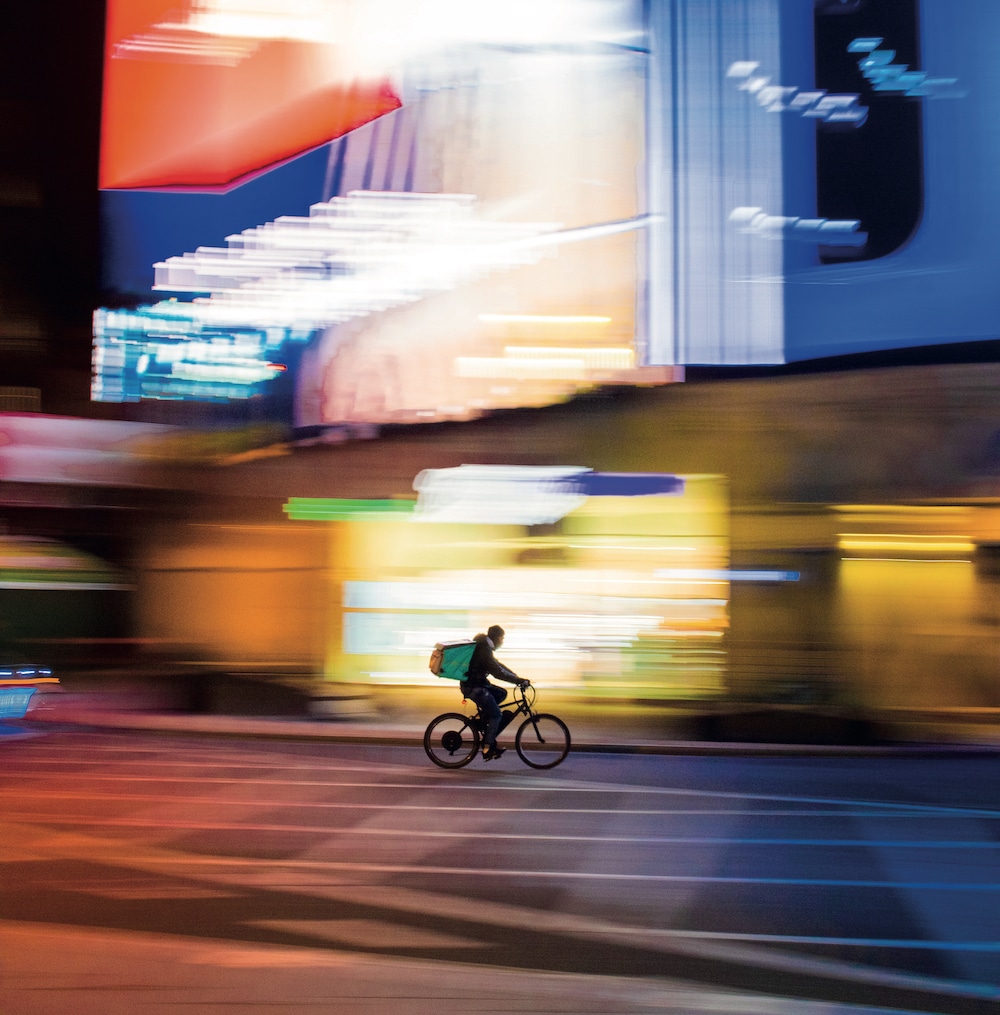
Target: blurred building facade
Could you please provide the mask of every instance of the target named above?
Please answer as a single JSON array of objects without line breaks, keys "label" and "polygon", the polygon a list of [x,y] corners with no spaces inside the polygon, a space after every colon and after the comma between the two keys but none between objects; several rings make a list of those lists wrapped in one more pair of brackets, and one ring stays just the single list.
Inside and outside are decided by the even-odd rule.
[{"label": "blurred building facade", "polygon": [[[724,485],[699,507],[701,532],[713,532],[710,553],[685,573],[720,580],[716,594],[684,594],[687,625],[707,621],[716,649],[678,655],[663,639],[655,652],[635,631],[610,653],[591,652],[587,664],[570,674],[562,658],[550,676],[570,691],[631,699],[766,702],[899,710],[1000,708],[1000,465],[996,407],[1000,365],[967,363],[723,381],[643,391],[602,392],[564,405],[463,423],[402,428],[365,440],[209,454],[192,434],[140,447],[148,469],[140,497],[134,488],[89,487],[89,496],[118,506],[105,512],[103,538],[129,575],[128,635],[150,653],[212,666],[351,683],[405,682],[439,634],[471,634],[490,618],[520,631],[526,647],[547,607],[534,600],[584,575],[566,567],[570,554],[638,553],[644,563],[626,570],[619,559],[602,577],[635,582],[677,574],[682,564],[654,561],[655,546],[694,547],[672,538],[684,533],[660,510],[650,528],[598,522],[585,552],[578,523],[524,520],[505,526],[447,524],[429,544],[411,520],[371,520],[372,511],[413,509],[414,479],[422,470],[448,470],[469,464],[553,468],[580,465],[598,473],[724,476]],[[7,481],[4,512],[30,532],[30,516],[12,508],[12,493],[32,491],[36,504],[61,487]],[[561,601],[554,612],[597,630],[600,613],[579,599]],[[371,644],[386,644],[408,630],[412,652],[394,663]],[[676,630],[657,591],[654,631]],[[547,682],[543,653],[531,660],[532,677]],[[325,503],[336,513],[309,516],[308,505]],[[493,599],[472,596],[492,587]]]},{"label": "blurred building facade", "polygon": [[[327,430],[321,443],[294,446],[248,399],[242,416],[259,424],[255,432],[211,429],[223,421],[223,406],[155,402],[113,415],[201,426],[201,430],[116,438],[100,449],[80,431],[61,444],[8,435],[0,452],[0,512],[5,529],[4,636],[27,651],[62,652],[67,665],[106,663],[127,644],[150,656],[323,677],[368,679],[345,653],[343,592],[336,576],[356,557],[358,539],[343,540],[343,521],[295,521],[283,510],[291,498],[406,501],[420,471],[465,466],[585,467],[601,472],[726,477],[727,528],[716,571],[798,575],[798,581],[728,581],[721,644],[725,655],[711,694],[740,700],[857,702],[870,707],[1000,707],[1000,515],[1000,375],[995,342],[982,345],[981,362],[856,367],[839,372],[699,379],[665,389],[600,389],[563,405],[502,413],[480,421],[376,430],[349,426]],[[97,272],[97,146],[103,2],[84,0],[50,26],[40,5],[14,5],[2,72],[4,169],[0,177],[0,410],[111,418],[112,409],[89,401],[91,312],[102,300]],[[564,534],[538,529],[516,537],[535,541],[515,572],[530,586]],[[601,197],[586,222],[636,218],[641,206],[619,205],[585,179],[579,191]],[[479,322],[492,334],[496,361],[524,343],[515,320]],[[708,693],[692,676],[641,689],[644,697]],[[53,562],[103,588],[50,589]],[[448,137],[462,152],[448,171],[477,166],[484,157],[469,137]],[[601,239],[621,265],[636,257],[630,232]],[[543,290],[590,269],[568,258],[559,272],[546,263]],[[619,104],[599,109],[604,130],[625,129],[611,120],[635,98],[630,91]],[[631,180],[632,148],[625,146],[614,166],[615,179]],[[950,132],[957,121],[944,105],[935,108],[930,127]],[[984,115],[997,90],[981,87],[971,108]],[[389,329],[379,342],[408,349],[408,332]],[[630,322],[631,287],[609,316]],[[963,221],[980,236],[981,214],[963,206]],[[961,166],[961,144],[934,151]],[[754,105],[732,79],[728,101]],[[726,242],[767,243],[751,231]],[[335,385],[325,393],[332,405],[348,397]],[[924,4],[938,19],[948,16],[947,4]],[[941,34],[938,48],[957,45],[955,33]],[[381,374],[365,377],[376,401]],[[942,176],[949,192],[975,195]],[[41,469],[41,460],[60,463],[58,475]],[[40,554],[42,536],[60,544]],[[339,411],[316,419],[354,418]]]}]

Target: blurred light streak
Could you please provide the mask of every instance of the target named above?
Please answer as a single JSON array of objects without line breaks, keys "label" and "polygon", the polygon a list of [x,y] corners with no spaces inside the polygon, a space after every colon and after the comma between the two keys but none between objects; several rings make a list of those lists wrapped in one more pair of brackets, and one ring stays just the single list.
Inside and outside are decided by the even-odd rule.
[{"label": "blurred light streak", "polygon": [[520,323],[543,324],[606,324],[612,321],[611,317],[580,315],[543,315],[521,314],[503,314],[486,313],[478,315],[478,320],[489,323]]},{"label": "blurred light streak", "polygon": [[555,346],[549,347],[530,347],[506,346],[502,357],[459,356],[454,360],[456,376],[465,377],[487,377],[517,379],[559,379],[575,381],[591,380],[597,381],[605,374],[632,371],[636,364],[634,351],[629,348],[592,348]]},{"label": "blurred light streak", "polygon": [[520,239],[552,231],[552,225],[492,222],[474,215],[475,197],[457,194],[406,194],[354,191],[347,196],[311,206],[309,217],[284,216],[227,238],[228,248],[205,248],[157,263],[154,289],[213,294],[193,301],[193,316],[219,324],[265,324],[313,329],[415,300],[434,291],[445,291],[482,273],[532,261],[534,256],[517,253]]},{"label": "blurred light streak", "polygon": [[693,570],[672,569],[656,571],[657,576],[683,580],[700,579],[730,581],[741,581],[764,582],[774,581],[781,582],[795,582],[800,580],[800,572],[794,571],[759,570],[730,570],[726,569],[710,570]]},{"label": "blurred light streak", "polygon": [[583,504],[588,497],[613,496],[623,497],[682,496],[685,482],[679,477],[667,474],[602,473],[579,467],[507,466],[463,465],[455,468],[423,470],[415,479],[413,486],[418,493],[416,520],[528,525],[555,522]]},{"label": "blurred light streak", "polygon": [[630,348],[604,347],[569,347],[555,346],[551,347],[531,346],[505,346],[504,351],[505,356],[521,357],[525,359],[544,358],[560,355],[582,359],[588,368],[603,368],[626,369],[635,365],[634,351]]},{"label": "blurred light streak", "polygon": [[698,548],[690,546],[650,545],[599,544],[593,543],[568,543],[568,547],[573,549],[596,550],[606,550],[632,552],[697,552]]},{"label": "blurred light streak", "polygon": [[[698,598],[650,597],[647,590],[636,596],[628,595],[626,590],[619,590],[612,596],[601,591],[610,582],[597,571],[584,578],[574,577],[579,571],[570,567],[562,571],[546,572],[533,567],[531,588],[525,589],[520,581],[507,590],[497,586],[500,575],[485,571],[473,582],[471,573],[465,580],[437,578],[426,581],[349,581],[344,586],[344,605],[352,609],[376,609],[481,610],[509,609],[548,610],[557,607],[565,610],[573,606],[587,610],[589,615],[623,609],[626,602],[661,610],[664,602],[683,607],[725,607],[728,598]],[[583,583],[588,589],[573,589],[566,586]],[[638,589],[642,581],[624,582]],[[511,569],[511,578],[515,577],[516,571]]]},{"label": "blurred light streak", "polygon": [[244,38],[211,38],[197,33],[186,26],[165,23],[153,27],[151,31],[133,36],[115,43],[112,50],[114,59],[125,60],[141,60],[151,58],[175,58],[192,63],[201,61],[226,66],[236,66],[258,50],[260,41]]},{"label": "blurred light streak", "polygon": [[100,185],[104,189],[187,187],[223,191],[401,106],[385,68],[364,70],[356,58],[349,7],[343,0],[189,0],[175,11],[159,0],[110,0],[107,5]]},{"label": "blurred light streak", "polygon": [[519,246],[528,247],[548,246],[554,247],[567,243],[572,243],[616,235],[645,229],[660,220],[656,215],[642,215],[637,217],[615,221],[591,224],[578,227],[555,230],[547,233],[525,238],[511,242]]},{"label": "blurred light streak", "polygon": [[52,675],[52,670],[48,668],[38,667],[19,667],[15,670],[11,668],[0,668],[0,686],[8,688],[33,686],[41,684],[59,684],[60,680]]},{"label": "blurred light streak", "polygon": [[968,94],[967,90],[959,88],[957,78],[932,78],[924,72],[910,70],[908,65],[893,63],[897,51],[880,49],[883,38],[857,38],[849,44],[847,52],[863,54],[857,64],[863,75],[870,83],[875,92],[897,93],[906,97],[951,98],[963,98]]},{"label": "blurred light streak", "polygon": [[156,424],[109,420],[89,420],[30,413],[0,413],[0,485],[4,482],[91,486],[127,487],[153,485],[155,477],[148,469],[150,457],[161,442],[176,438],[178,428]]},{"label": "blurred light streak", "polygon": [[527,525],[555,522],[584,503],[585,497],[563,481],[574,477],[584,470],[577,467],[536,467],[463,465],[456,468],[422,470],[412,484],[418,495],[415,516],[416,520]]},{"label": "blurred light streak", "polygon": [[256,51],[260,42],[270,40],[295,41],[330,45],[344,36],[344,4],[314,0],[189,0],[188,8],[179,19],[158,21],[145,32],[130,36],[115,44],[113,52],[117,59],[183,55],[210,59],[214,57],[225,63],[240,61]]},{"label": "blurred light streak", "polygon": [[[261,45],[244,62],[248,71],[276,53],[305,54],[305,61],[289,58],[287,71],[316,60],[332,89],[357,80],[384,83],[403,105],[346,133],[328,149],[321,196],[367,192],[400,203],[422,194],[437,202],[449,193],[478,202],[478,235],[399,255],[394,229],[376,214],[358,214],[343,228],[343,251],[329,254],[326,233],[307,234],[284,210],[303,207],[304,187],[282,204],[278,190],[293,174],[272,158],[274,189],[257,221],[266,224],[228,237],[224,248],[209,227],[178,226],[184,244],[143,242],[156,266],[155,289],[194,296],[181,312],[159,304],[132,316],[96,317],[93,397],[104,401],[167,398],[236,399],[294,388],[297,423],[396,422],[469,417],[497,408],[552,403],[596,383],[660,384],[679,379],[679,372],[647,364],[636,324],[636,268],[652,216],[643,213],[635,169],[642,149],[644,40],[641,4],[616,0],[516,0],[499,8],[440,0],[415,4],[393,0],[332,0],[328,3],[207,0],[146,18],[146,24],[228,44],[241,39]],[[568,344],[561,327],[608,327],[603,345],[618,341],[626,352],[604,362],[476,364],[495,357],[498,336],[468,326],[479,310],[522,310],[521,321],[483,320],[484,327],[539,327],[552,315],[558,344]],[[162,346],[195,342],[253,346],[266,368],[286,359],[290,378],[277,386],[266,373],[200,371],[182,351],[175,367],[160,362],[154,349],[135,348],[155,336]],[[110,203],[137,232],[162,207],[152,200]],[[136,36],[144,0],[113,0],[124,39]],[[212,158],[227,159],[228,125],[209,135]],[[487,279],[500,270],[514,273],[501,290]],[[385,113],[390,95],[376,94],[372,117]],[[152,372],[139,378],[135,362],[148,354]],[[153,89],[151,98],[169,105],[178,95]],[[540,228],[514,227],[513,216],[540,222]],[[456,371],[449,369],[459,351],[472,354]],[[197,95],[212,96],[214,77],[195,77],[208,83]],[[133,127],[153,119],[137,115],[125,119]],[[284,342],[300,343],[292,355],[281,353]],[[449,351],[437,360],[420,346]],[[589,283],[590,264],[599,265],[600,278]],[[164,336],[161,319],[170,317],[174,327]],[[426,298],[458,290],[453,300]],[[248,90],[231,83],[225,86],[240,96]],[[192,101],[193,113],[213,102]],[[164,259],[171,248],[189,253]],[[590,338],[578,334],[573,350]],[[175,184],[203,186],[185,178]]]},{"label": "blurred light streak", "polygon": [[843,561],[879,563],[913,563],[917,564],[934,563],[946,563],[969,564],[974,563],[968,558],[944,558],[922,557],[918,558],[896,557],[869,557],[840,557]]},{"label": "blurred light streak", "polygon": [[805,218],[794,216],[768,215],[759,207],[737,207],[730,213],[729,220],[738,226],[741,233],[754,235],[773,240],[790,240],[820,244],[830,247],[861,247],[867,242],[868,234],[860,230],[860,220],[834,220],[819,218]]},{"label": "blurred light streak", "polygon": [[966,536],[921,535],[915,534],[871,534],[846,533],[837,535],[837,544],[839,549],[847,551],[870,551],[874,552],[897,551],[901,553],[949,553],[970,556],[975,552],[976,544]]},{"label": "blurred light streak", "polygon": [[968,513],[968,508],[964,506],[948,505],[918,505],[896,504],[838,504],[833,506],[834,511],[845,514],[869,514],[876,516],[887,514],[900,515],[909,515],[917,517],[936,517],[946,515],[964,515]]},{"label": "blurred light streak", "polygon": [[133,588],[115,568],[95,556],[64,543],[38,537],[0,535],[0,589],[62,591],[127,590]]},{"label": "blurred light streak", "polygon": [[[284,507],[290,519],[336,521],[330,528],[329,578],[336,607],[326,671],[332,676],[441,686],[437,678],[410,680],[412,667],[393,660],[426,656],[428,644],[470,635],[498,620],[509,630],[503,654],[514,668],[566,688],[615,688],[654,697],[684,697],[721,692],[727,656],[721,638],[729,628],[727,568],[717,566],[727,559],[725,481],[718,477],[680,477],[652,474],[608,474],[572,467],[466,466],[421,474],[413,483],[421,495],[433,492],[444,515],[431,524],[413,525],[419,515],[407,513],[413,502],[342,502],[294,498]],[[555,495],[557,519],[535,537],[530,532],[540,512],[551,518]],[[656,577],[655,565],[682,560],[695,566],[669,569],[672,578]],[[654,552],[625,554],[624,562],[608,554],[644,548]],[[483,516],[496,500],[504,508],[499,514]],[[439,473],[445,484],[432,491]]]},{"label": "blurred light streak", "polygon": [[546,359],[506,356],[497,358],[479,357],[458,357],[455,361],[456,376],[472,378],[491,378],[524,380],[531,379],[583,381],[588,373],[586,362],[581,358],[555,357]]},{"label": "blurred light streak", "polygon": [[830,95],[824,90],[801,91],[797,87],[773,85],[770,77],[754,75],[760,63],[751,61],[737,61],[730,65],[725,77],[742,80],[737,89],[753,95],[760,106],[770,113],[788,112],[834,124],[848,124],[856,129],[866,122],[868,115],[867,107],[860,105],[860,95],[856,93]]},{"label": "blurred light streak", "polygon": [[404,500],[313,498],[299,498],[293,497],[286,502],[282,510],[291,520],[330,521],[355,520],[393,520],[410,515],[415,507],[414,501]]},{"label": "blurred light streak", "polygon": [[[705,580],[681,578],[656,578],[652,579],[628,578],[618,578],[602,577],[598,580],[603,584],[621,584],[640,585],[644,584],[657,585],[680,584],[690,581],[694,584],[717,584],[714,580]],[[589,578],[571,579],[577,581],[590,581],[595,579]]]},{"label": "blurred light streak", "polygon": [[[155,289],[209,294],[183,303],[174,299],[128,311],[99,310],[95,313],[92,397],[100,401],[130,401],[145,397],[248,398],[285,368],[273,362],[286,342],[304,343],[319,329],[417,301],[432,293],[446,291],[491,272],[534,262],[541,254],[524,251],[514,239],[553,228],[544,224],[491,222],[474,214],[475,198],[470,195],[356,192],[312,206],[308,217],[286,216],[227,238],[228,248],[203,248],[155,264]],[[548,371],[536,363],[521,367],[522,375],[574,374],[563,363]]]}]

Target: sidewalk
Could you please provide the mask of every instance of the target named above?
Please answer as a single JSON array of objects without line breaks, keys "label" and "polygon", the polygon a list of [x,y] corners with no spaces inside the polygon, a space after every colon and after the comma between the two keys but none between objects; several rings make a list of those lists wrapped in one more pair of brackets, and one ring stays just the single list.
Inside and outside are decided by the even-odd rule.
[{"label": "sidewalk", "polygon": [[[373,710],[331,717],[212,715],[138,707],[97,707],[83,695],[45,695],[42,704],[16,725],[25,731],[43,732],[70,729],[136,731],[219,737],[257,738],[349,744],[420,747],[427,722],[441,711],[455,710],[455,702],[415,703],[412,708],[386,715]],[[913,739],[872,742],[779,742],[753,739],[753,730],[773,722],[774,713],[758,711],[729,717],[731,727],[745,720],[739,739],[699,738],[676,717],[637,707],[608,708],[604,714],[592,707],[583,709],[555,701],[551,709],[568,723],[576,752],[671,755],[871,756],[901,755],[922,756],[959,753],[988,754],[1000,752],[1000,730],[990,727],[971,739]],[[501,736],[501,742],[512,737],[512,731]]]}]

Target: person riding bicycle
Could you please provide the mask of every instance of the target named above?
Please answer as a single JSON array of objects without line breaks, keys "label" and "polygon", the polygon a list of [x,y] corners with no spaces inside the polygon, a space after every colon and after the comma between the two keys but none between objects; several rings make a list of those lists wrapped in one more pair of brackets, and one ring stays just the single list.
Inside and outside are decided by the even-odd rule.
[{"label": "person riding bicycle", "polygon": [[505,710],[501,716],[500,703],[504,701],[508,693],[506,689],[499,687],[489,681],[489,676],[523,687],[528,686],[531,682],[520,677],[497,660],[493,652],[500,648],[504,639],[504,630],[498,625],[492,625],[486,632],[477,634],[473,640],[477,644],[469,663],[465,679],[459,683],[464,696],[476,704],[486,724],[483,747],[483,758],[487,761],[499,758],[505,751],[496,744],[496,738],[501,729],[505,727],[517,713],[513,710]]}]

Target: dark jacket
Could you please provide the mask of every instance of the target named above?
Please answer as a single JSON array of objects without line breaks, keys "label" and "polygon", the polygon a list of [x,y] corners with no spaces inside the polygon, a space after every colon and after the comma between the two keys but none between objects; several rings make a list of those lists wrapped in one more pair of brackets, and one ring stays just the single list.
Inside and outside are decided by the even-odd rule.
[{"label": "dark jacket", "polygon": [[465,688],[489,685],[489,676],[511,683],[520,683],[520,678],[496,659],[493,643],[486,634],[480,633],[475,636],[474,640],[476,645],[469,663],[466,679],[460,685]]}]

